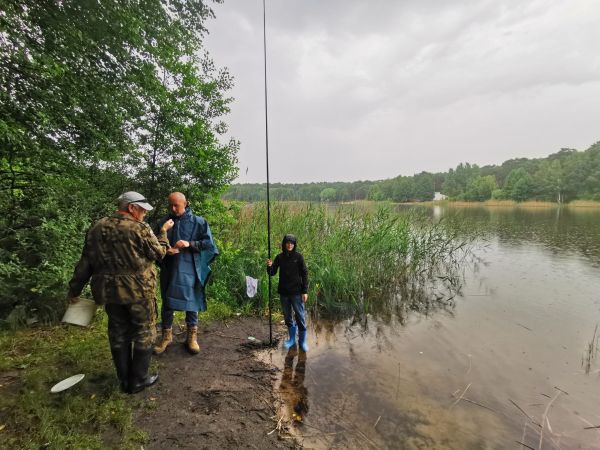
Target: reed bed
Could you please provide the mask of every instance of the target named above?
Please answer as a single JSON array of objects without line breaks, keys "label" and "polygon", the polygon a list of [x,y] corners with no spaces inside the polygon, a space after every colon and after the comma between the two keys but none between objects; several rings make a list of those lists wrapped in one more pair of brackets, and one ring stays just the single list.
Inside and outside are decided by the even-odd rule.
[{"label": "reed bed", "polygon": [[[352,205],[329,208],[321,205],[276,203],[271,208],[272,238],[272,258],[281,251],[281,239],[287,232],[298,236],[298,250],[304,254],[309,270],[309,309],[323,313],[370,313],[380,310],[389,310],[391,306],[415,309],[422,305],[428,310],[430,299],[440,299],[439,295],[425,289],[426,281],[457,288],[456,275],[475,238],[464,225],[450,219],[434,221],[417,211],[399,213],[388,206],[373,208],[363,208]],[[266,304],[268,279],[265,271],[267,235],[266,224],[266,205],[254,204],[240,209],[230,227],[223,231],[222,255],[215,264],[215,277],[208,294],[229,294],[235,303],[247,308],[264,308]],[[260,279],[260,291],[257,300],[245,299],[244,275],[248,275]],[[276,297],[277,277],[273,277],[274,291]]]},{"label": "reed bed", "polygon": [[568,203],[569,208],[570,207],[581,208],[596,208],[600,207],[600,201],[586,200],[575,200]]},{"label": "reed bed", "polygon": [[[513,200],[495,200],[491,199],[483,202],[457,201],[443,201],[443,204],[452,207],[477,207],[481,206],[494,207],[506,207],[529,208],[550,208],[559,206],[558,203],[552,202],[531,200],[522,202],[517,202]],[[435,204],[442,204],[441,202]]]}]

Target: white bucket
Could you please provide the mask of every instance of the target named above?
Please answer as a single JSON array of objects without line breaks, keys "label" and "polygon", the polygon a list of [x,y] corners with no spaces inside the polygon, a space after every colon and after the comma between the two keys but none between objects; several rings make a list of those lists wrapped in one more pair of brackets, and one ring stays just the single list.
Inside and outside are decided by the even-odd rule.
[{"label": "white bucket", "polygon": [[80,298],[78,302],[74,303],[70,303],[61,321],[64,322],[81,326],[88,326],[91,322],[94,316],[97,307],[96,303],[92,300],[84,298]]}]

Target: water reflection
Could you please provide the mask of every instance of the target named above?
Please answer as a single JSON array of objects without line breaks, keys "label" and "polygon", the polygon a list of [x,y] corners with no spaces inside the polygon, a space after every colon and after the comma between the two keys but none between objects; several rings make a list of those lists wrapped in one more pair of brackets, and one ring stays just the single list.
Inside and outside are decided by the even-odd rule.
[{"label": "water reflection", "polygon": [[282,397],[287,408],[287,417],[297,422],[302,422],[309,410],[308,395],[308,390],[305,385],[306,366],[307,356],[306,352],[301,352],[294,346],[289,349],[285,357],[283,371],[279,389]]},{"label": "water reflection", "polygon": [[394,321],[404,326],[411,315],[416,313],[427,317],[438,312],[452,315],[457,297],[461,295],[464,279],[464,272],[466,268],[472,269],[474,265],[482,263],[474,255],[459,260],[445,261],[440,262],[432,272],[412,274],[401,278],[393,293],[387,296],[381,296],[374,302],[369,304],[368,312],[363,308],[353,307],[349,309],[347,305],[353,306],[352,302],[339,302],[341,309],[332,309],[324,311],[314,308],[310,310],[311,317],[314,322],[318,322],[322,319],[330,320],[336,318],[340,320],[350,319],[352,325],[361,324],[364,328],[368,328],[369,317],[373,317],[382,323],[388,324]]},{"label": "water reflection", "polygon": [[416,209],[437,220],[441,218],[463,220],[469,223],[470,228],[479,230],[496,239],[501,243],[521,247],[532,243],[539,244],[557,254],[561,254],[565,252],[575,253],[588,259],[596,266],[600,266],[600,209],[594,208],[546,207],[517,208],[507,207],[491,207],[477,206],[465,208],[436,206],[431,208],[402,206],[401,211]]}]

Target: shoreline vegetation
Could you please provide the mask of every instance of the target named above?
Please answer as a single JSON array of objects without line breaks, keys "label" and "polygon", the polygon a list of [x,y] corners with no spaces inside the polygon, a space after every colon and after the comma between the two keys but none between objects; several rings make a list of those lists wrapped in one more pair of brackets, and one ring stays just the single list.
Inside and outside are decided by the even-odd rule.
[{"label": "shoreline vegetation", "polygon": [[[409,176],[402,175],[382,180],[363,180],[347,182],[271,183],[270,198],[278,201],[299,200],[317,202],[344,202],[360,200],[391,201],[396,203],[433,201],[442,195],[451,200],[480,202],[488,200],[525,202],[534,201],[565,203],[576,201],[600,201],[600,141],[585,150],[563,149],[544,158],[514,158],[497,165],[478,166],[477,164],[461,163],[445,172],[422,172]],[[221,198],[228,200],[261,201],[266,200],[266,185],[262,183],[231,184]]]},{"label": "shoreline vegetation", "polygon": [[[272,227],[272,256],[278,252],[281,237],[290,231],[298,236],[298,246],[308,262],[310,285],[308,308],[314,315],[363,318],[372,313],[385,320],[393,316],[402,322],[411,310],[425,314],[436,309],[452,308],[454,295],[460,288],[460,280],[456,270],[468,255],[476,236],[471,234],[464,223],[448,220],[433,220],[418,211],[398,211],[389,204],[380,204],[365,208],[355,205],[341,205],[337,208],[305,203],[274,203],[271,209]],[[136,426],[134,416],[139,409],[161,407],[138,396],[120,394],[106,341],[106,315],[99,309],[91,328],[77,328],[54,322],[61,312],[57,310],[51,318],[38,315],[35,321],[14,321],[11,328],[0,331],[0,437],[15,448],[138,448],[148,441],[148,433]],[[265,317],[268,306],[268,285],[265,267],[267,234],[266,225],[266,203],[244,205],[233,202],[219,220],[214,221],[221,256],[212,264],[213,276],[207,289],[208,311],[200,316],[203,326],[245,316]],[[50,394],[49,388],[59,380],[77,373],[87,374],[83,385],[59,395]],[[246,295],[245,275],[260,279],[258,295],[250,300]],[[280,318],[277,291],[277,277],[273,277],[274,321]],[[22,319],[31,319],[34,311],[21,308]],[[175,319],[181,322],[182,312]]]},{"label": "shoreline vegetation", "polygon": [[[531,200],[527,201],[503,200],[467,201],[446,199],[444,200],[436,200],[416,202],[402,202],[363,200],[356,200],[340,202],[315,202],[315,204],[330,205],[353,205],[359,207],[368,207],[372,208],[381,205],[396,206],[394,205],[413,206],[429,206],[468,207],[479,207],[483,206],[490,207],[542,208],[554,208],[558,207],[581,208],[600,208],[600,201],[590,200],[573,200],[569,202],[560,203],[556,202]],[[311,204],[311,201],[297,200],[289,200],[276,203],[291,204],[306,205]],[[262,202],[242,202],[242,204],[250,205]],[[232,201],[224,200],[226,204],[232,205]]]},{"label": "shoreline vegetation", "polygon": [[519,202],[512,200],[497,200],[475,201],[443,200],[432,201],[417,203],[400,203],[407,205],[439,206],[458,207],[476,207],[480,206],[493,207],[505,207],[528,208],[554,208],[558,207],[581,208],[600,208],[600,201],[586,200],[576,200],[566,203],[562,203],[543,201],[527,201]]},{"label": "shoreline vegetation", "polygon": [[[401,309],[404,302],[413,300],[419,294],[426,303],[425,291],[442,287],[434,287],[428,282],[433,278],[446,280],[449,286],[458,286],[455,274],[457,267],[470,253],[471,247],[478,235],[457,218],[434,220],[418,211],[398,211],[390,204],[366,202],[356,205],[339,205],[332,209],[326,205],[301,202],[277,202],[271,206],[271,239],[272,257],[280,251],[280,239],[287,233],[297,234],[299,251],[303,253],[309,265],[309,309],[318,314],[365,314],[377,312],[387,314],[390,309]],[[224,313],[235,310],[236,305],[244,305],[245,310],[267,310],[268,282],[264,264],[264,248],[267,240],[266,225],[266,203],[238,205],[234,220],[222,237],[226,244],[225,251],[214,264],[215,278],[208,292],[217,294],[226,291],[232,294],[224,307]],[[245,274],[259,279],[259,292],[257,298],[249,301],[245,296],[244,280]],[[272,291],[276,293],[277,277]],[[408,292],[407,286],[414,290]]]}]

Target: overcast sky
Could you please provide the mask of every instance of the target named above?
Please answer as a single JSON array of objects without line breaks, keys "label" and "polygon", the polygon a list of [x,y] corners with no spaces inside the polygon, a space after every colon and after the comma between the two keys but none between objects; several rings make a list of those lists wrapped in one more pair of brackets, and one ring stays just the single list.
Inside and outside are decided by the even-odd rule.
[{"label": "overcast sky", "polygon": [[[566,147],[584,150],[600,139],[600,0],[267,0],[267,74],[268,78],[270,177],[272,182],[344,181],[381,179],[427,171],[445,171],[461,162],[497,164],[514,157],[542,157]],[[210,34],[204,41],[217,65],[228,67],[235,79],[231,114],[224,119],[230,125],[229,135],[241,141],[238,182],[265,182],[265,151],[262,0],[227,0],[213,7],[217,17],[207,24]]]}]

